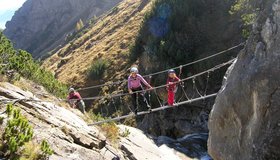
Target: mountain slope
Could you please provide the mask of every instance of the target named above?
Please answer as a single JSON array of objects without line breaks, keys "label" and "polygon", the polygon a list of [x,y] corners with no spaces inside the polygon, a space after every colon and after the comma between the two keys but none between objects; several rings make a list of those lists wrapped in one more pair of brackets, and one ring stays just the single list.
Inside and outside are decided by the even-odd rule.
[{"label": "mountain slope", "polygon": [[43,62],[43,66],[54,72],[57,78],[63,82],[79,86],[91,85],[89,84],[93,81],[87,77],[87,69],[97,60],[101,58],[106,59],[110,65],[104,78],[108,80],[113,79],[122,79],[121,75],[124,74],[129,66],[129,47],[134,41],[140,28],[140,25],[144,18],[144,16],[150,7],[151,1],[147,0],[126,0],[113,9],[105,16],[100,18],[92,28],[90,28],[88,32],[72,42],[66,45],[55,54]]},{"label": "mountain slope", "polygon": [[120,0],[59,0],[61,1],[51,0],[47,1],[41,0],[27,0],[20,9],[16,12],[11,21],[7,22],[6,27],[4,34],[14,43],[16,48],[18,48],[26,50],[33,54],[33,57],[40,57],[58,46],[63,43],[65,38],[67,34],[74,31],[76,23],[81,19],[86,22],[94,16],[99,16],[120,2]]}]

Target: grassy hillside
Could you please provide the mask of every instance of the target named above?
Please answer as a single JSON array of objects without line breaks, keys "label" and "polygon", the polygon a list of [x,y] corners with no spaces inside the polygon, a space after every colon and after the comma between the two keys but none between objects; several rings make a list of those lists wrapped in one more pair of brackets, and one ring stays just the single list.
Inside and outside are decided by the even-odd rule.
[{"label": "grassy hillside", "polygon": [[[43,66],[54,72],[56,76],[60,81],[78,86],[85,86],[96,83],[101,83],[100,79],[105,80],[116,80],[124,78],[123,76],[127,71],[131,64],[129,54],[129,50],[135,39],[139,31],[142,22],[147,11],[150,9],[151,1],[147,0],[127,0],[111,10],[108,14],[103,16],[93,23],[92,28],[87,28],[85,34],[69,43],[52,56],[44,61]],[[103,69],[104,74],[100,77],[93,77],[88,73],[90,68],[95,65],[95,61],[102,61],[101,58],[106,60],[107,65],[106,69]]]}]

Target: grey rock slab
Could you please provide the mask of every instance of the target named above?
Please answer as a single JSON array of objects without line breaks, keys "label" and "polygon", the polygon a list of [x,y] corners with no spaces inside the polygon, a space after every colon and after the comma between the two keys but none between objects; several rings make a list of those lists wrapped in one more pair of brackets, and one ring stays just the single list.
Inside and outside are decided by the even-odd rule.
[{"label": "grey rock slab", "polygon": [[176,155],[175,151],[165,146],[157,146],[153,139],[144,134],[141,130],[134,128],[122,125],[118,125],[121,134],[127,130],[131,133],[126,137],[122,137],[120,140],[120,148],[123,152],[125,157],[129,159],[136,160],[145,160],[149,159],[160,160],[177,160],[182,159],[177,155]]},{"label": "grey rock slab", "polygon": [[[86,122],[83,119],[67,109],[49,102],[25,101],[20,101],[14,105],[16,105],[21,108],[22,114],[27,117],[27,118],[34,129],[34,139],[39,143],[45,138],[54,150],[55,154],[49,158],[51,159],[58,160],[63,159],[80,160],[107,159],[111,159],[112,154],[106,154],[107,158],[100,154],[100,149],[104,148],[106,144],[106,137],[100,133],[97,128],[88,126]],[[40,100],[34,95],[30,92],[24,91],[20,88],[8,83],[1,82],[0,89],[0,93],[1,97],[5,98],[14,99],[20,99],[24,98],[31,99]]]}]

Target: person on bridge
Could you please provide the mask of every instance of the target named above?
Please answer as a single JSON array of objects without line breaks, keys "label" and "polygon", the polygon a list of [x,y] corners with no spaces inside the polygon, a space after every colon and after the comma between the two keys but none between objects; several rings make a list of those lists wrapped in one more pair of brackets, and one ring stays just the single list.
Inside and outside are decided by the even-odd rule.
[{"label": "person on bridge", "polygon": [[72,108],[76,108],[78,107],[80,111],[84,114],[85,112],[85,105],[83,100],[82,99],[82,98],[79,93],[74,90],[74,88],[70,88],[69,91],[68,97],[67,98],[68,102]]},{"label": "person on bridge", "polygon": [[[132,102],[135,115],[137,115],[138,109],[138,102],[144,102],[144,103],[149,110],[151,109],[150,105],[148,103],[147,99],[144,94],[145,93],[140,93],[137,91],[143,91],[142,83],[147,87],[149,88],[147,89],[152,89],[152,86],[149,84],[147,82],[139,73],[138,75],[138,69],[136,67],[132,67],[130,71],[130,76],[128,78],[128,90],[132,97]],[[141,100],[138,99],[141,98]],[[138,96],[141,95],[140,97]],[[138,93],[135,93],[136,92]]]},{"label": "person on bridge", "polygon": [[174,104],[174,100],[175,94],[177,90],[177,86],[180,81],[180,80],[176,75],[176,74],[175,70],[171,69],[168,72],[167,84],[168,98],[168,104],[169,106],[173,106]]}]

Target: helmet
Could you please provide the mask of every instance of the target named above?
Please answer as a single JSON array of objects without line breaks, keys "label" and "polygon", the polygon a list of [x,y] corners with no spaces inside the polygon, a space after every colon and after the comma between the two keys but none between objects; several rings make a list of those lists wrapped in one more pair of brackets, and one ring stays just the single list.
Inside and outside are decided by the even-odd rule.
[{"label": "helmet", "polygon": [[168,74],[173,73],[175,73],[175,70],[174,69],[170,69],[169,71],[168,69]]},{"label": "helmet", "polygon": [[74,92],[76,90],[73,88],[69,88],[69,93]]},{"label": "helmet", "polygon": [[138,73],[138,69],[136,67],[132,67],[130,70],[131,73]]}]

